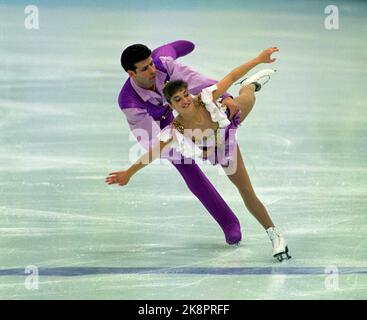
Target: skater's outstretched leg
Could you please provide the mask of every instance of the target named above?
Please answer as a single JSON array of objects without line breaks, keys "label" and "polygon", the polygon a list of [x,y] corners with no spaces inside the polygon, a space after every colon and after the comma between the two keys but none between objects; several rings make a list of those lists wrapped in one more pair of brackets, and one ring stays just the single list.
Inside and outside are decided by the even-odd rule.
[{"label": "skater's outstretched leg", "polygon": [[229,167],[223,167],[228,177],[237,188],[244,202],[246,207],[265,229],[272,243],[273,249],[273,256],[280,261],[286,258],[290,258],[286,241],[279,231],[274,225],[265,207],[256,195],[251,183],[249,176],[245,167],[239,147],[237,146],[237,154],[235,160],[231,163]]},{"label": "skater's outstretched leg", "polygon": [[190,191],[198,198],[220,226],[225,234],[226,242],[229,244],[238,244],[241,239],[241,235],[240,222],[232,211],[196,163],[188,164],[179,164],[172,162],[184,179]]},{"label": "skater's outstretched leg", "polygon": [[265,229],[267,229],[274,226],[274,225],[266,209],[262,203],[258,198],[252,186],[249,176],[245,167],[239,147],[237,146],[237,152],[236,158],[229,166],[236,166],[236,168],[230,167],[224,168],[225,172],[231,172],[227,176],[231,181],[237,188],[244,202],[246,207],[250,212],[259,222]]}]

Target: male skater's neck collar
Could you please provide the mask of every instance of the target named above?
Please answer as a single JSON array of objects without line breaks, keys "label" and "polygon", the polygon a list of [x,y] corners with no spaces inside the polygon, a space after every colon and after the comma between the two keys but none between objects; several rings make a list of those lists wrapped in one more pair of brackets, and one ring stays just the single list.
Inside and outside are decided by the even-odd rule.
[{"label": "male skater's neck collar", "polygon": [[156,73],[155,91],[148,89],[143,88],[137,85],[134,80],[130,77],[130,82],[133,88],[140,97],[145,102],[152,98],[154,98],[158,96],[163,96],[162,88],[167,75],[159,70],[157,70]]}]

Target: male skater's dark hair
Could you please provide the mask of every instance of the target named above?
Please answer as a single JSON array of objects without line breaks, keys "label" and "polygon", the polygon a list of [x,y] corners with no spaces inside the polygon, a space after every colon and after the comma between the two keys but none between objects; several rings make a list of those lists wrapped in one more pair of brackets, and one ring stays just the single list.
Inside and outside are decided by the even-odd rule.
[{"label": "male skater's dark hair", "polygon": [[136,72],[136,68],[135,63],[139,62],[148,58],[151,54],[151,50],[146,46],[142,44],[135,44],[128,47],[122,52],[121,57],[121,64],[123,68],[126,72],[129,70]]}]

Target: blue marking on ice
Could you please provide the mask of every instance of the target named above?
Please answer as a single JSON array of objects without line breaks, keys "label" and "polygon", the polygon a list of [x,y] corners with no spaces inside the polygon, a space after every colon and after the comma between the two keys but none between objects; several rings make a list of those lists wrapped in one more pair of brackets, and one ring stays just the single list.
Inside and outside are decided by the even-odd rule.
[{"label": "blue marking on ice", "polygon": [[[103,274],[186,274],[215,275],[324,275],[328,273],[323,267],[232,267],[191,267],[177,268],[171,267],[167,268],[153,267],[140,267],[136,268],[130,267],[57,267],[53,268],[39,268],[39,275],[46,276],[63,276],[67,277],[74,276],[79,276]],[[344,268],[337,268],[338,274],[367,274],[367,267],[342,267]],[[24,269],[18,268],[11,269],[0,269],[0,276],[25,276]]]}]

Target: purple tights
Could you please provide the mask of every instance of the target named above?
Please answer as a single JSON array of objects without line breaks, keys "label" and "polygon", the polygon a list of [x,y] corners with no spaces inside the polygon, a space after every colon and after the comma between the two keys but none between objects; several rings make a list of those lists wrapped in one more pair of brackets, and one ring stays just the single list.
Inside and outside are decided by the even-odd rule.
[{"label": "purple tights", "polygon": [[197,164],[193,160],[193,164],[176,164],[172,162],[184,179],[189,189],[201,202],[217,222],[224,232],[226,241],[229,244],[237,244],[241,239],[241,233],[240,224],[238,219],[202,171]]}]

